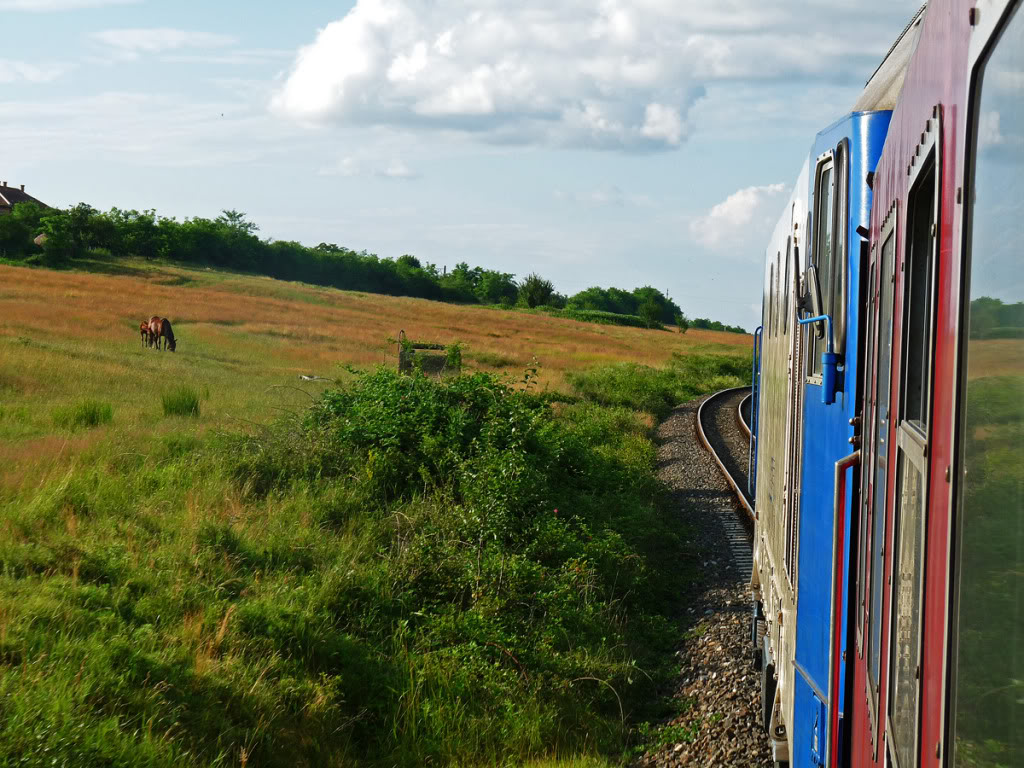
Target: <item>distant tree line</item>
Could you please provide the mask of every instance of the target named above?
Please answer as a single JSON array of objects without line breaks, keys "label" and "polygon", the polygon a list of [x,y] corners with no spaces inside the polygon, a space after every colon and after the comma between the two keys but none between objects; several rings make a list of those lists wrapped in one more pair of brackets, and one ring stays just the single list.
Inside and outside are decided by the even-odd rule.
[{"label": "distant tree line", "polygon": [[973,339],[1024,338],[1024,302],[1009,304],[991,297],[979,297],[971,302],[969,336]]},{"label": "distant tree line", "polygon": [[683,332],[688,327],[745,332],[741,329],[702,319],[688,321],[679,306],[661,291],[649,286],[631,290],[589,288],[569,298],[557,292],[552,282],[534,273],[517,282],[514,274],[459,263],[451,271],[407,254],[393,259],[324,242],[312,248],[293,241],[260,239],[257,226],[238,211],[226,210],[215,219],[196,217],[182,220],[157,215],[156,210],[123,210],[115,208],[103,213],[84,203],[65,210],[45,208],[30,202],[16,204],[11,214],[0,217],[0,258],[37,260],[48,266],[58,266],[97,252],[115,257],[136,257],[223,268],[343,289],[452,302],[557,309],[578,314],[566,316],[595,317],[597,312],[636,317],[630,324],[660,327],[664,323],[675,323]]},{"label": "distant tree line", "polygon": [[724,324],[718,321],[713,321],[706,318],[698,318],[688,322],[690,327],[707,330],[721,331],[744,334],[748,332],[740,326],[728,325]]}]

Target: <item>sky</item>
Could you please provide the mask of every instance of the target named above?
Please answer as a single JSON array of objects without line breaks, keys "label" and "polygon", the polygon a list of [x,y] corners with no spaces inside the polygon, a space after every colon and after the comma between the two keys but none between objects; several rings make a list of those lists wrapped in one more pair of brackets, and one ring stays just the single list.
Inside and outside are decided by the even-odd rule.
[{"label": "sky", "polygon": [[567,296],[591,286],[655,286],[670,295],[690,317],[708,317],[752,329],[759,323],[763,250],[816,133],[849,111],[866,82],[921,0],[373,0],[274,3],[250,0],[0,0],[0,178],[57,207],[86,202],[97,208],[156,209],[161,216],[214,218],[223,208],[245,211],[264,237],[314,244],[327,242],[392,258],[407,253],[446,267],[462,261],[517,274],[541,273]]}]

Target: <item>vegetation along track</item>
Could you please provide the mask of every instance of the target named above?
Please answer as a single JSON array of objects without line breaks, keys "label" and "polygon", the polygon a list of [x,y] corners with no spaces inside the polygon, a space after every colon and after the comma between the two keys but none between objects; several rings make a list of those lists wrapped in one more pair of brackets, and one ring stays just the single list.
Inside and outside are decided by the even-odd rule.
[{"label": "vegetation along track", "polygon": [[704,399],[697,412],[696,427],[700,441],[709,452],[735,494],[739,503],[746,515],[745,519],[736,521],[735,527],[727,533],[730,545],[738,562],[749,564],[751,558],[750,549],[749,526],[753,520],[753,504],[747,493],[748,482],[749,432],[748,428],[750,387],[740,387],[721,391]]}]

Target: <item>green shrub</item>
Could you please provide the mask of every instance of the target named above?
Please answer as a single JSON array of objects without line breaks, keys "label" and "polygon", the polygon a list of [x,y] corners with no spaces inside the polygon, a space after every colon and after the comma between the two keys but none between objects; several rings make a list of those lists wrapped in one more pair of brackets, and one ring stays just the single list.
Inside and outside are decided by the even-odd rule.
[{"label": "green shrub", "polygon": [[104,424],[111,423],[113,416],[113,409],[111,404],[95,400],[85,400],[75,405],[57,408],[54,412],[53,417],[54,424],[58,427],[64,429],[92,428]]},{"label": "green shrub", "polygon": [[197,389],[188,385],[181,385],[173,390],[162,395],[162,403],[165,416],[189,416],[198,418],[200,414],[200,397]]}]

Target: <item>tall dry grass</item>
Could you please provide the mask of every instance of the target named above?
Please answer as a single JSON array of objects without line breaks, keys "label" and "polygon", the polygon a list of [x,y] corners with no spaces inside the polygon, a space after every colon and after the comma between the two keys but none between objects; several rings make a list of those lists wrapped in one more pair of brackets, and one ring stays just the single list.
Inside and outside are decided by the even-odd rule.
[{"label": "tall dry grass", "polygon": [[[64,440],[58,453],[40,453],[39,445],[53,430],[54,411],[74,400],[97,398],[112,403],[117,413],[116,435],[123,438],[181,428],[167,423],[161,405],[162,393],[183,384],[203,393],[202,414],[194,428],[211,429],[238,421],[264,421],[284,410],[302,408],[323,386],[298,380],[300,373],[332,378],[344,375],[343,366],[367,367],[394,363],[395,349],[385,342],[403,329],[413,339],[466,345],[465,366],[519,377],[535,357],[540,363],[538,386],[564,390],[568,373],[621,360],[660,367],[676,354],[702,348],[747,346],[749,336],[693,330],[685,334],[594,324],[530,314],[338,290],[257,277],[136,262],[114,266],[124,274],[48,270],[0,265],[0,442],[5,461],[0,469],[0,485],[25,481],[72,461],[83,440]],[[138,323],[154,314],[170,318],[178,340],[178,352],[159,352],[141,346]]]}]

